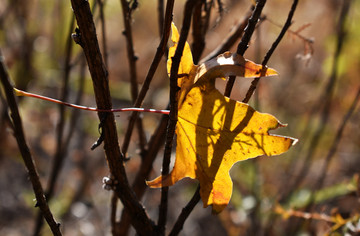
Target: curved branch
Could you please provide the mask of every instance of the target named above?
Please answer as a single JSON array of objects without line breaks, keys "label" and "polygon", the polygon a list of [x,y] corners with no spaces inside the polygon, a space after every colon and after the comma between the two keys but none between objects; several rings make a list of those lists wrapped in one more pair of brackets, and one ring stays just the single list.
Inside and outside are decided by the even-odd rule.
[{"label": "curved branch", "polygon": [[[147,215],[143,207],[139,202],[129,185],[124,166],[124,157],[120,150],[114,116],[112,113],[108,113],[103,123],[104,144],[104,148],[108,164],[111,174],[115,179],[116,183],[114,190],[131,215],[133,226],[140,235],[154,235],[154,225]],[[84,0],[71,0],[72,6],[76,17],[80,32],[77,36],[77,41],[82,47],[85,54],[92,79],[94,88],[95,97],[98,108],[103,109],[111,109],[112,105],[108,81],[108,73],[105,67],[99,47],[98,41],[96,35],[96,31],[88,1]],[[104,117],[104,113],[100,112],[98,115],[100,120]]]},{"label": "curved branch", "polygon": [[24,133],[22,125],[22,121],[19,113],[17,103],[13,91],[13,87],[10,82],[9,76],[5,67],[1,51],[0,52],[0,77],[6,96],[7,100],[11,113],[11,117],[14,131],[14,135],[17,141],[23,160],[28,171],[29,178],[32,184],[33,189],[37,200],[36,206],[39,207],[45,219],[50,227],[53,234],[56,235],[62,235],[59,228],[60,224],[55,221],[47,203],[43,189],[32,157],[28,146],[26,142]]}]

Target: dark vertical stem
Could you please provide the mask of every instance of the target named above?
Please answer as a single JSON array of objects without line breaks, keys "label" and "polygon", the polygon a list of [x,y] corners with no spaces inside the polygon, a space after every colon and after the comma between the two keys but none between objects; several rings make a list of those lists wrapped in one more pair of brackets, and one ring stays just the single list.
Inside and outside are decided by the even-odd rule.
[{"label": "dark vertical stem", "polygon": [[[169,38],[172,19],[172,15],[174,4],[174,0],[168,0],[167,2],[165,15],[165,19],[162,37],[160,42],[153,60],[147,74],[144,82],[137,98],[133,106],[134,107],[141,107],[155,73],[158,66],[165,52],[168,39]],[[122,147],[125,154],[127,150],[130,140],[131,134],[135,124],[138,117],[138,112],[132,112],[129,121],[128,127],[126,131]]]},{"label": "dark vertical stem", "polygon": [[199,2],[194,8],[192,26],[192,34],[193,38],[192,49],[193,60],[195,64],[198,64],[198,62],[203,51],[205,46],[205,32],[202,17],[202,11],[203,3]]},{"label": "dark vertical stem", "polygon": [[[148,144],[148,149],[146,155],[142,161],[138,172],[132,185],[132,188],[138,198],[141,199],[145,192],[147,186],[145,183],[144,179],[147,179],[153,168],[153,163],[160,149],[164,143],[164,137],[165,137],[168,120],[168,115],[163,115],[156,129],[156,131],[151,138]],[[127,235],[129,230],[130,222],[130,215],[125,208],[122,213],[120,222],[118,227],[119,231],[119,235]]]},{"label": "dark vertical stem", "polygon": [[137,80],[137,72],[136,65],[137,57],[135,56],[133,40],[131,22],[131,12],[127,1],[125,0],[120,0],[121,4],[123,18],[125,30],[124,29],[123,33],[126,39],[127,51],[128,60],[130,71],[131,93],[132,99],[134,102],[138,95]]},{"label": "dark vertical stem", "polygon": [[118,198],[115,192],[113,192],[111,197],[110,210],[110,219],[112,235],[114,236],[117,235],[122,235],[118,233],[117,221],[116,217],[118,201]]},{"label": "dark vertical stem", "polygon": [[164,24],[164,0],[158,0],[158,9],[157,7],[158,13],[158,22],[159,32],[159,36],[162,37]]},{"label": "dark vertical stem", "polygon": [[23,130],[22,121],[18,109],[17,103],[14,95],[13,88],[11,84],[10,79],[4,64],[4,59],[0,50],[0,77],[4,90],[10,111],[11,111],[12,126],[14,130],[14,135],[16,139],[24,162],[28,172],[29,178],[32,184],[33,190],[37,201],[36,206],[39,207],[53,234],[54,235],[62,235],[59,228],[60,224],[55,221],[47,203],[43,189],[32,157],[28,146],[25,139],[25,135]]},{"label": "dark vertical stem", "polygon": [[108,65],[108,55],[106,39],[106,29],[104,13],[104,1],[106,0],[97,0],[97,1],[99,5],[100,18],[102,31],[102,42],[104,58],[104,62],[107,67]]},{"label": "dark vertical stem", "polygon": [[[257,23],[261,15],[261,13],[266,2],[266,0],[258,0],[255,7],[251,17],[250,17],[247,25],[244,31],[244,34],[237,48],[237,54],[243,56],[248,47],[248,44],[255,29]],[[235,80],[236,76],[230,76],[228,82],[227,82],[224,95],[228,97],[230,96]]]},{"label": "dark vertical stem", "polygon": [[[138,234],[143,235],[154,235],[154,225],[147,215],[143,207],[139,202],[129,185],[124,166],[124,157],[121,152],[119,146],[114,114],[108,112],[104,120],[104,114],[100,112],[98,115],[100,122],[102,119],[102,130],[104,138],[104,148],[110,172],[117,184],[114,186],[114,190],[122,202],[124,206],[130,213],[133,225]],[[71,0],[73,10],[80,30],[79,35],[78,42],[82,47],[86,57],[93,84],[96,102],[98,108],[107,110],[112,108],[108,79],[108,73],[104,64],[97,39],[95,26],[92,17],[88,1],[84,0]]]},{"label": "dark vertical stem", "polygon": [[[262,46],[261,37],[261,33],[260,24],[256,32],[256,39],[257,37],[256,44],[255,55],[256,61],[260,61],[261,59]],[[259,89],[258,85],[257,88],[254,93],[255,96],[254,107],[256,110],[260,110],[259,90]]]},{"label": "dark vertical stem", "polygon": [[[154,57],[145,79],[138,96],[135,102],[133,107],[141,107],[157,68],[166,50],[166,47],[170,33],[174,3],[174,0],[168,0],[166,5],[165,18],[163,30],[160,42]],[[151,169],[152,165],[157,153],[157,146],[152,144],[151,139],[148,145],[149,149],[143,160],[140,168],[139,173],[136,178],[133,187],[134,191],[139,188],[139,191],[135,192],[140,199],[142,197],[144,189],[144,179],[149,173]],[[124,139],[123,146],[123,150],[125,153],[130,142],[131,134],[138,116],[138,112],[133,112],[130,117],[128,127]],[[124,209],[121,218],[120,225],[119,229],[121,230],[120,234],[125,235],[127,234],[129,227],[130,218],[128,210]],[[162,130],[158,129],[157,134],[163,135]],[[168,120],[163,118],[162,124]],[[152,150],[155,148],[154,152]],[[138,186],[143,186],[141,187],[136,187]],[[159,126],[159,128],[163,126]]]},{"label": "dark vertical stem", "polygon": [[[282,39],[285,34],[292,23],[292,19],[298,3],[298,0],[294,0],[290,10],[286,21],[280,33],[275,41],[272,45],[271,47],[266,54],[261,64],[265,67],[273,53]],[[250,99],[256,88],[259,81],[261,77],[258,77],[253,80],[251,85],[247,92],[246,96],[243,100],[244,103],[247,103]]]},{"label": "dark vertical stem", "polygon": [[[122,33],[125,35],[127,47],[127,52],[130,72],[130,76],[131,90],[132,101],[135,102],[138,96],[137,73],[136,65],[137,57],[134,51],[134,46],[132,34],[131,19],[132,21],[131,14],[131,10],[129,4],[126,0],[120,0],[122,9],[123,18],[125,29]],[[142,122],[140,119],[137,119],[137,127],[139,138],[139,146],[141,153],[145,153],[145,148],[146,140]],[[132,132],[127,134],[129,138],[125,138],[122,147],[125,156],[129,145]]]},{"label": "dark vertical stem", "polygon": [[20,45],[21,45],[18,53],[20,58],[17,58],[19,65],[19,69],[15,70],[14,79],[16,85],[19,89],[26,90],[28,83],[35,78],[34,68],[33,63],[33,45],[35,37],[29,30],[29,22],[31,21],[29,18],[29,13],[31,9],[31,1],[10,1],[15,3],[15,9],[17,17],[14,20],[18,21],[19,28],[19,32],[21,40]]},{"label": "dark vertical stem", "polygon": [[[186,40],[190,29],[191,21],[191,16],[193,12],[194,7],[199,2],[196,0],[188,0],[185,5],[183,23],[177,48],[173,57],[172,58],[172,63],[170,77],[170,110],[169,119],[166,137],[164,155],[162,169],[162,176],[167,175],[169,172],[170,157],[172,152],[173,140],[175,133],[175,128],[177,123],[178,105],[177,97],[177,93],[179,89],[177,83],[178,71]],[[159,209],[159,213],[158,228],[161,234],[165,234],[165,227],[167,218],[168,196],[168,187],[162,187],[161,198]]]}]

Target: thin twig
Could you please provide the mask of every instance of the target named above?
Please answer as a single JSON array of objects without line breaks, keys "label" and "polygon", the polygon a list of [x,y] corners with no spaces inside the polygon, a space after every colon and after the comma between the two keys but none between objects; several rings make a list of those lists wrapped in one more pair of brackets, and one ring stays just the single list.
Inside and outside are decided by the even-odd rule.
[{"label": "thin twig", "polygon": [[102,42],[104,58],[104,62],[107,67],[108,65],[108,55],[106,39],[106,29],[104,13],[104,4],[105,0],[97,0],[97,2],[99,5],[100,18],[102,31]]},{"label": "thin twig", "polygon": [[[75,130],[77,130],[78,126],[76,125],[79,118],[81,117],[80,112],[78,109],[74,109],[71,113],[69,124],[68,132],[64,139],[63,144],[64,147],[69,147],[71,139]],[[76,103],[81,103],[84,91],[85,82],[85,78],[86,64],[84,56],[83,55],[81,62],[80,61],[79,80],[79,89],[77,92],[75,100]],[[80,199],[80,197],[85,190],[87,186],[90,181],[87,174],[83,174],[83,180],[73,197],[72,196],[71,204],[69,204],[68,208],[63,214],[61,219],[65,220],[65,218],[69,216],[70,212],[69,212],[72,205],[72,204]],[[79,148],[81,150],[84,146],[84,140],[80,139],[81,144]],[[84,166],[84,163],[88,161],[83,158],[82,165],[79,164],[79,169],[80,168],[82,168],[80,166]]]},{"label": "thin twig", "polygon": [[13,87],[11,84],[9,76],[4,64],[4,59],[0,50],[0,77],[11,113],[11,117],[14,131],[14,135],[17,141],[23,160],[28,171],[30,181],[31,181],[36,198],[37,202],[36,204],[40,209],[51,230],[54,235],[62,235],[59,228],[60,224],[55,221],[47,203],[43,189],[32,157],[28,146],[26,142],[24,133],[22,125],[22,121],[19,113],[17,103],[13,91]]},{"label": "thin twig", "polygon": [[127,112],[131,111],[142,112],[158,113],[163,114],[169,114],[170,110],[161,110],[141,108],[128,108],[108,109],[100,109],[93,107],[84,106],[66,102],[48,97],[32,93],[27,92],[14,88],[14,90],[17,96],[25,96],[39,99],[59,104],[61,105],[70,107],[75,108],[79,110],[93,111],[105,113]]},{"label": "thin twig", "polygon": [[249,11],[246,15],[241,22],[236,25],[220,44],[220,45],[205,57],[201,59],[199,64],[201,64],[213,58],[214,58],[220,54],[225,52],[229,50],[243,34],[245,28],[248,22],[249,17],[251,17],[251,15],[252,11]]},{"label": "thin twig", "polygon": [[[251,17],[249,18],[248,23],[244,31],[244,34],[237,48],[237,54],[243,56],[248,47],[249,47],[248,44],[254,31],[259,19],[261,15],[262,10],[266,2],[266,0],[258,0],[257,2],[254,10]],[[230,96],[235,80],[236,76],[230,76],[225,89],[224,95],[228,97]]]},{"label": "thin twig", "polygon": [[137,74],[136,65],[137,57],[135,56],[133,40],[131,22],[131,16],[129,6],[127,1],[125,0],[120,0],[121,4],[123,19],[125,30],[124,28],[123,35],[124,35],[126,39],[127,51],[128,60],[130,71],[131,93],[132,98],[133,102],[137,97],[138,95],[137,80]]},{"label": "thin twig", "polygon": [[178,218],[169,235],[170,236],[174,236],[179,234],[183,227],[186,220],[192,211],[199,201],[200,199],[200,185],[199,185],[196,190],[195,193],[191,199],[185,207],[183,208],[181,213]]},{"label": "thin twig", "polygon": [[[159,151],[163,146],[167,127],[168,119],[168,115],[163,115],[156,129],[156,131],[151,138],[148,144],[148,149],[146,154],[141,163],[140,168],[138,172],[132,185],[132,188],[138,198],[141,199],[143,196],[147,187],[144,180],[149,178],[149,175],[153,169],[153,163]],[[125,208],[122,213],[118,228],[119,230],[119,235],[127,235],[129,228],[131,220],[130,215]]]},{"label": "thin twig", "polygon": [[111,197],[110,208],[110,219],[112,235],[125,235],[119,233],[118,230],[120,230],[120,227],[117,227],[117,220],[116,218],[118,198],[115,192],[113,192]]},{"label": "thin twig", "polygon": [[[124,166],[124,157],[121,152],[119,146],[116,126],[114,116],[112,113],[108,113],[103,125],[104,139],[104,148],[111,175],[113,176],[116,182],[115,188],[114,190],[122,202],[124,207],[128,209],[132,219],[132,223],[136,231],[141,235],[154,235],[154,225],[147,215],[143,207],[139,202],[129,185]],[[108,74],[103,61],[99,47],[98,41],[96,35],[96,31],[88,1],[84,0],[71,0],[72,6],[76,17],[80,32],[80,41],[79,43],[82,47],[85,54],[93,82],[96,102],[98,107],[102,109],[111,109],[112,107],[111,99],[108,81]],[[99,120],[103,117],[102,113],[99,113]]]},{"label": "thin twig", "polygon": [[[172,63],[170,77],[170,110],[169,119],[166,137],[164,155],[161,175],[163,176],[167,175],[169,172],[170,159],[172,150],[173,143],[173,139],[175,134],[175,129],[177,122],[178,108],[177,93],[179,89],[177,79],[178,81],[178,71],[185,44],[187,39],[190,28],[191,22],[191,17],[193,13],[194,8],[198,2],[198,0],[188,0],[185,5],[183,17],[183,22],[179,40],[174,56],[172,58]],[[164,234],[167,217],[168,197],[168,187],[162,187],[161,192],[161,200],[159,208],[158,229],[161,234]]]},{"label": "thin twig", "polygon": [[[137,72],[136,64],[137,58],[134,51],[134,45],[132,33],[131,20],[132,22],[131,14],[131,10],[129,7],[129,3],[125,0],[120,0],[121,4],[123,18],[125,29],[122,33],[125,35],[127,47],[127,52],[130,72],[130,76],[131,92],[132,101],[135,102],[138,96]],[[141,119],[137,119],[136,121],[138,134],[139,138],[139,146],[141,153],[145,153],[146,140],[145,133]],[[132,133],[128,133],[129,136],[125,138],[123,142],[122,149],[125,155],[126,155],[130,140],[131,134]]]},{"label": "thin twig", "polygon": [[200,3],[195,6],[193,13],[192,30],[193,41],[192,44],[192,54],[194,63],[197,64],[205,47],[205,34],[207,29],[204,24],[202,14],[202,10],[204,3],[202,2],[198,2]]},{"label": "thin twig", "polygon": [[[307,59],[309,62],[309,60],[314,53],[314,47],[313,49],[314,40],[311,38],[306,37],[300,34],[300,32],[311,25],[310,23],[304,25],[295,31],[294,31],[290,29],[286,30],[288,31],[286,32],[294,37],[296,37],[303,41],[304,45],[304,52],[303,56],[300,57]],[[272,20],[268,18],[265,19],[265,20],[276,26],[281,27],[279,28],[283,27]],[[306,57],[309,55],[310,55],[310,57]]]},{"label": "thin twig", "polygon": [[157,7],[158,13],[158,20],[159,34],[160,38],[162,37],[164,24],[164,0],[158,0],[158,9]]},{"label": "thin twig", "polygon": [[[261,64],[265,67],[273,53],[282,39],[288,29],[291,25],[292,23],[292,19],[298,3],[298,0],[294,0],[290,10],[286,21],[280,33],[275,41],[272,45],[271,47],[266,54]],[[242,101],[247,104],[251,97],[254,92],[261,77],[256,77],[252,82],[250,87],[247,92],[245,97]]]},{"label": "thin twig", "polygon": [[[77,103],[81,103],[85,85],[85,73],[86,65],[85,58],[83,57],[80,63],[79,80],[79,89],[76,96],[75,101]],[[67,135],[64,140],[64,147],[68,147],[69,146],[72,135],[75,130],[77,121],[79,118],[80,117],[79,110],[75,109],[71,114],[71,117],[69,123],[69,131],[67,134]]]},{"label": "thin twig", "polygon": [[[143,102],[155,73],[160,62],[165,52],[168,39],[169,38],[172,19],[172,15],[174,4],[174,0],[168,0],[167,2],[165,15],[165,19],[162,37],[156,52],[141,89],[137,98],[133,106],[133,107],[138,108],[142,106]],[[133,112],[130,117],[128,125],[124,138],[122,147],[125,154],[127,150],[130,142],[131,134],[138,116],[138,112]]]}]

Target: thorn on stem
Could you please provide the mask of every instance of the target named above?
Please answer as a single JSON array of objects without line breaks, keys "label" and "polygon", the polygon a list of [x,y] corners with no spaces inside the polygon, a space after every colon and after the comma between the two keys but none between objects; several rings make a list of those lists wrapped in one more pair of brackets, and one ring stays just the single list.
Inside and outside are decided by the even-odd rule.
[{"label": "thorn on stem", "polygon": [[99,126],[98,125],[98,130],[100,134],[100,136],[96,142],[91,146],[91,150],[93,150],[97,148],[97,147],[101,145],[104,140],[104,128],[103,130],[104,123],[107,117],[107,113],[102,113],[102,118],[101,118]]},{"label": "thorn on stem", "polygon": [[83,45],[81,35],[80,29],[77,26],[75,29],[75,33],[72,33],[71,36],[75,43],[80,45],[82,47]]}]

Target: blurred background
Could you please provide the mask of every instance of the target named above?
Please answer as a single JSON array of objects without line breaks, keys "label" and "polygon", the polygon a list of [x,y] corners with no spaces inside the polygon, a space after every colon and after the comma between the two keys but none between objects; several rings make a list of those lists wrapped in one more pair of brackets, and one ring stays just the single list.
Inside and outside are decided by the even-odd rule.
[{"label": "blurred background", "polygon": [[[234,187],[233,196],[227,208],[220,215],[211,215],[211,208],[203,209],[200,201],[186,222],[181,235],[323,235],[331,232],[335,235],[359,235],[360,229],[359,175],[360,171],[360,119],[359,104],[352,107],[360,86],[360,24],[360,1],[324,0],[301,0],[298,5],[290,29],[267,64],[279,72],[279,76],[262,79],[256,93],[248,103],[261,112],[271,113],[288,126],[272,132],[297,138],[299,142],[286,153],[278,157],[254,159],[235,164],[231,170]],[[60,107],[54,103],[20,96],[18,100],[27,140],[44,187],[48,186],[56,154],[65,157],[49,205],[56,219],[60,221],[64,235],[110,235],[110,206],[111,192],[102,189],[102,178],[109,174],[102,146],[91,152],[90,147],[99,138],[97,113]],[[81,48],[70,39],[75,27],[70,1],[21,0],[0,0],[0,48],[12,79],[16,87],[27,91],[87,106],[96,106],[91,81]],[[0,130],[1,134],[0,151],[0,235],[33,235],[37,216],[32,188],[9,123],[5,98],[2,91],[0,107]],[[131,107],[130,78],[122,13],[120,1],[106,0],[101,7],[90,0],[102,52],[106,59],[114,108]],[[157,13],[158,0],[139,0],[137,8],[132,11],[132,27],[139,89],[147,73],[160,41]],[[285,23],[292,1],[275,0],[266,2],[261,21],[254,34],[245,55],[247,59],[260,63]],[[218,1],[214,1],[202,59],[212,52],[247,15],[253,3],[249,0],[222,0],[222,12]],[[156,73],[142,107],[166,110],[169,94],[169,81],[166,72],[165,56]],[[171,228],[182,209],[192,197],[197,185],[196,181],[184,180],[171,187],[167,229]],[[141,163],[139,153],[139,138],[134,131],[127,154],[130,159],[125,165],[131,183]],[[157,220],[160,190],[148,189],[142,200],[150,217]],[[147,141],[151,137],[161,118],[160,114],[142,114]],[[231,98],[242,101],[251,83],[251,79],[237,78]],[[129,113],[116,114],[120,145],[127,127]],[[180,30],[185,1],[177,0],[174,9],[174,21]],[[160,174],[163,147],[161,148],[149,180]],[[101,25],[99,8],[104,10],[105,30]],[[218,80],[217,88],[224,92],[225,81]],[[42,230],[42,235],[51,235],[46,225]],[[339,56],[335,58],[340,37],[341,48]],[[235,51],[240,38],[230,50]],[[59,146],[59,129],[63,138]],[[192,37],[190,32],[188,40],[191,46]],[[348,11],[343,6],[350,2]]]}]

